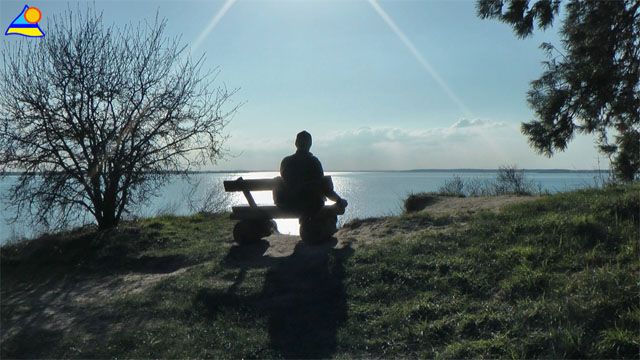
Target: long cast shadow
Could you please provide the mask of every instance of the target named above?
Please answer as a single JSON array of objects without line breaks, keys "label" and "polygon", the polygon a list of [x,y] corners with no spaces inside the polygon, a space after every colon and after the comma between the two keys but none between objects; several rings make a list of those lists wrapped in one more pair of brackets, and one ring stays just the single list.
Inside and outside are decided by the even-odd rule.
[{"label": "long cast shadow", "polygon": [[286,358],[328,358],[336,351],[336,335],[337,329],[347,318],[347,305],[343,282],[345,276],[344,263],[353,253],[353,249],[346,247],[338,250],[328,246],[308,246],[299,242],[291,256],[282,259],[278,265],[271,268],[267,274],[262,295],[268,299],[269,331],[272,348],[277,350]]},{"label": "long cast shadow", "polygon": [[[234,246],[230,251],[225,261],[226,266],[239,266],[241,270],[234,283],[223,293],[203,290],[195,300],[204,306],[213,320],[221,307],[251,306],[268,317],[268,327],[271,349],[276,351],[286,358],[329,358],[336,350],[337,342],[336,337],[337,329],[347,318],[347,305],[343,282],[345,275],[345,262],[353,253],[353,249],[347,246],[340,249],[335,249],[336,239],[331,243],[317,246],[312,246],[301,243],[297,244],[292,255],[285,257],[264,256],[268,243],[261,243],[249,246]],[[235,294],[235,290],[243,280],[248,268],[265,267],[269,269],[266,276],[262,292],[258,296],[244,297]]]}]

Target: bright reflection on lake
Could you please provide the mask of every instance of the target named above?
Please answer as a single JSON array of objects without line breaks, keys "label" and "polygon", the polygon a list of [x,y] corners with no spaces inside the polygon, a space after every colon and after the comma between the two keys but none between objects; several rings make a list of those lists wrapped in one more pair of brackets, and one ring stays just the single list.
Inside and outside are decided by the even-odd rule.
[{"label": "bright reflection on lake", "polygon": [[[339,217],[339,225],[357,218],[401,214],[403,200],[412,193],[437,191],[446,181],[457,175],[464,179],[494,180],[496,176],[496,171],[455,171],[345,172],[328,172],[332,177],[336,192],[342,197],[348,200],[349,204],[344,215]],[[240,175],[245,179],[271,178],[279,176],[279,172],[230,172],[228,173],[202,173],[194,174],[192,183],[200,182],[194,191],[192,185],[181,178],[177,178],[162,189],[162,196],[152,199],[145,206],[132,209],[134,216],[148,217],[165,213],[184,215],[191,213],[190,202],[197,206],[202,203],[205,195],[211,191],[224,195],[223,181],[237,179]],[[597,172],[547,172],[525,171],[525,177],[551,193],[571,190],[594,185],[594,179],[602,176]],[[0,243],[25,236],[32,237],[47,229],[32,229],[23,221],[10,225],[4,220],[14,215],[5,204],[0,204]],[[298,219],[276,219],[280,233],[298,234]],[[258,205],[273,205],[272,195],[270,191],[251,192]],[[229,197],[228,210],[233,206],[248,204],[241,191],[225,195]],[[0,194],[6,195],[17,177],[9,176],[0,180]],[[92,221],[91,217],[76,220],[71,226],[78,226]]]}]

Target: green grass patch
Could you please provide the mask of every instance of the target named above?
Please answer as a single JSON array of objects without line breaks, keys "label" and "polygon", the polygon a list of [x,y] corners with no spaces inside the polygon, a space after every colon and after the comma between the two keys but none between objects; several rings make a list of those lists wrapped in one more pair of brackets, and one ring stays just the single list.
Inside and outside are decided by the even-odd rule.
[{"label": "green grass patch", "polygon": [[[14,331],[4,338],[0,351],[1,358],[309,358],[383,357],[390,358],[638,358],[640,342],[640,185],[630,185],[560,194],[506,207],[500,213],[482,212],[465,219],[467,226],[456,226],[448,216],[433,217],[419,212],[391,220],[389,229],[411,229],[410,233],[356,249],[297,245],[292,255],[280,258],[265,256],[266,242],[244,247],[235,246],[231,239],[232,222],[223,215],[154,218],[127,223],[106,234],[88,228],[3,247],[0,251],[2,276],[2,327]],[[74,283],[87,277],[142,276],[160,279],[138,291],[126,291],[97,302],[72,302]],[[69,297],[66,319],[33,320],[45,313],[52,294]],[[22,303],[9,296],[21,291],[28,293]],[[448,230],[426,230],[431,226],[450,226]]]}]

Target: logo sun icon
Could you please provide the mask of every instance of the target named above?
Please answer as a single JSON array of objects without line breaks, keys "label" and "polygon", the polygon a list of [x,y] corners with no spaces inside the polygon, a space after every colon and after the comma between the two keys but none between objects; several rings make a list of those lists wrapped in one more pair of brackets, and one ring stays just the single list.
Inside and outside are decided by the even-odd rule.
[{"label": "logo sun icon", "polygon": [[27,22],[31,24],[34,24],[41,20],[42,15],[39,9],[35,7],[29,7],[24,13],[24,17]]},{"label": "logo sun icon", "polygon": [[45,35],[37,23],[42,19],[42,13],[38,8],[25,5],[22,11],[13,21],[6,30],[5,35],[19,35],[27,37],[44,37]]}]

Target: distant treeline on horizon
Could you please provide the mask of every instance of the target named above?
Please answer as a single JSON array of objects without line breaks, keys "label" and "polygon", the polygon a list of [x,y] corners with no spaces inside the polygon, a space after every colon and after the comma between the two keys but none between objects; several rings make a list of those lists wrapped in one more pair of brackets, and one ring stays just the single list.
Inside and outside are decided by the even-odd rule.
[{"label": "distant treeline on horizon", "polygon": [[[404,172],[408,173],[425,172],[443,172],[466,173],[488,173],[500,171],[498,169],[483,169],[458,168],[454,169],[420,169],[398,170],[325,170],[325,172],[352,172],[359,173],[376,172],[399,173]],[[545,173],[599,173],[611,171],[606,169],[600,170],[580,170],[558,169],[524,169],[517,169],[528,172]],[[245,173],[268,172],[280,172],[277,170],[241,170],[212,170],[190,171],[186,173],[191,174],[222,173]],[[17,176],[23,174],[23,172],[17,171],[8,171],[10,172],[0,173],[0,176]],[[178,174],[180,172],[170,171],[166,173],[174,173]]]}]

